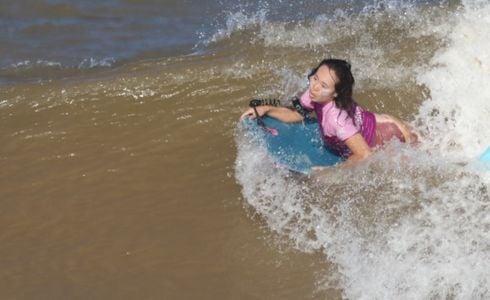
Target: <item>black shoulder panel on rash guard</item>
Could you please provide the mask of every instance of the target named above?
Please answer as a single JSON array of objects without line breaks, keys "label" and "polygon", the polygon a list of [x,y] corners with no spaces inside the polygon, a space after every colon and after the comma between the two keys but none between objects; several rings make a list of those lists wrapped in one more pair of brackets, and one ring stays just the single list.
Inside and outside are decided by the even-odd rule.
[{"label": "black shoulder panel on rash guard", "polygon": [[292,104],[295,110],[304,118],[309,118],[309,111],[308,111],[304,108],[303,107],[300,102],[299,98],[295,97],[292,101]]}]

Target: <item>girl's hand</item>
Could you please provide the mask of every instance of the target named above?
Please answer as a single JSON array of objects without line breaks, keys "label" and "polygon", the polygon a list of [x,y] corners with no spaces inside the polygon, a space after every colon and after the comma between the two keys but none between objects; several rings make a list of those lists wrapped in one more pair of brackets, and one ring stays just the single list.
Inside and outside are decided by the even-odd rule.
[{"label": "girl's hand", "polygon": [[[242,120],[247,117],[253,119],[257,117],[253,108],[249,108],[241,115],[240,120]],[[259,115],[260,116],[266,115],[270,109],[272,107],[268,106],[259,106],[257,107],[256,108],[257,112]]]},{"label": "girl's hand", "polygon": [[332,176],[334,172],[335,169],[331,166],[314,166],[310,169],[313,171],[310,176],[315,179],[318,180],[324,178],[328,176]]},{"label": "girl's hand", "polygon": [[311,170],[316,172],[321,171],[327,168],[330,168],[327,166],[315,166],[311,167]]}]

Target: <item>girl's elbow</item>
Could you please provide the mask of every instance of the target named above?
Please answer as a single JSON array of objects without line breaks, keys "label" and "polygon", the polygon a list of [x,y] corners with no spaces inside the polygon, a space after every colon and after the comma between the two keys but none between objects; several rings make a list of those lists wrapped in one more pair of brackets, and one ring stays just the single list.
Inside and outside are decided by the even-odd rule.
[{"label": "girl's elbow", "polygon": [[363,153],[359,156],[361,156],[361,160],[363,160],[369,157],[372,153],[371,151],[367,151]]},{"label": "girl's elbow", "polygon": [[366,159],[370,156],[372,152],[368,151],[360,153],[352,154],[349,158],[350,161],[361,161]]}]

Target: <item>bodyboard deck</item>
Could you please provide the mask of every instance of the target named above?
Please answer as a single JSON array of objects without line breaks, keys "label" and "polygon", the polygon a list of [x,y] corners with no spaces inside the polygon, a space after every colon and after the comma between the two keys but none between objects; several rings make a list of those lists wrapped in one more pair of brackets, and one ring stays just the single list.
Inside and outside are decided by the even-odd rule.
[{"label": "bodyboard deck", "polygon": [[262,119],[264,121],[266,128],[261,127],[255,120],[245,119],[246,128],[251,131],[261,139],[266,145],[268,152],[275,162],[279,165],[292,171],[304,174],[308,174],[312,172],[312,167],[319,166],[332,166],[340,162],[343,159],[324,146],[319,130],[318,123],[314,120],[307,119],[301,122],[295,123],[286,123],[265,115]]},{"label": "bodyboard deck", "polygon": [[[270,155],[273,159],[279,165],[292,171],[304,174],[309,174],[313,172],[312,167],[319,166],[332,166],[342,161],[342,158],[324,146],[317,122],[308,118],[301,122],[295,123],[286,123],[267,116],[262,117],[266,128],[259,125],[254,120],[245,119],[246,128],[264,142]],[[479,156],[478,160],[490,170],[490,146]]]}]

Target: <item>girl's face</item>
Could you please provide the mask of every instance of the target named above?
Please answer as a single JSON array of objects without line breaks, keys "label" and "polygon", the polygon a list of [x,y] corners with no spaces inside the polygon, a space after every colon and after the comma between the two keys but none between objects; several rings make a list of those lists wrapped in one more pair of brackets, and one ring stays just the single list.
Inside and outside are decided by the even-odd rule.
[{"label": "girl's face", "polygon": [[338,80],[335,72],[325,65],[322,65],[317,71],[316,73],[309,78],[309,96],[313,102],[322,103],[326,103],[332,101],[337,95],[335,88],[335,84]]}]

